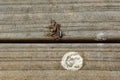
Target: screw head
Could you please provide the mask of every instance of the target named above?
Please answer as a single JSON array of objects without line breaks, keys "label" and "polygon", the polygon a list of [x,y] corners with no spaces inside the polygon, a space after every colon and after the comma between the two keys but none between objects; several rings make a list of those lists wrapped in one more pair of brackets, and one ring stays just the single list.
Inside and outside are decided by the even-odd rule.
[{"label": "screw head", "polygon": [[83,59],[79,54],[78,52],[69,52],[67,53],[62,57],[61,64],[63,67],[63,68],[68,70],[75,71],[79,70],[83,65]]}]

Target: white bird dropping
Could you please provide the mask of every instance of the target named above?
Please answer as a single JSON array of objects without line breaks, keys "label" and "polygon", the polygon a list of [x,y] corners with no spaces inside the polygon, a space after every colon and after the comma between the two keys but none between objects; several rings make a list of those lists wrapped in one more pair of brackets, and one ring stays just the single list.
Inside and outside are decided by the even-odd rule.
[{"label": "white bird dropping", "polygon": [[77,53],[79,52],[69,52],[67,53],[62,57],[61,64],[63,67],[63,68],[68,70],[75,71],[79,70],[83,65],[83,58]]}]

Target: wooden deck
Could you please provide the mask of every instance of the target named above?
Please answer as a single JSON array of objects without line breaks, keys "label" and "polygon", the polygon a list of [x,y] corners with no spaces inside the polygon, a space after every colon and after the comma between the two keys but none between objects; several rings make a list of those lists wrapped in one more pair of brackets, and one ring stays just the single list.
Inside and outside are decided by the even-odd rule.
[{"label": "wooden deck", "polygon": [[[102,43],[105,42],[120,42],[120,0],[0,0],[0,80],[119,80],[120,76],[120,43]],[[66,70],[61,66],[60,62],[64,54],[73,51],[78,52],[83,58],[83,66],[80,70],[76,71],[70,71]],[[61,24],[61,29],[63,33],[63,37],[57,41],[62,43],[49,43],[52,42],[58,42],[52,37],[47,35],[50,31],[48,26],[50,25],[50,21],[51,19],[55,20],[59,24]],[[75,43],[78,42],[83,42],[81,41],[93,42],[91,43]],[[9,43],[1,43],[3,42],[11,42]],[[45,41],[47,43],[41,43]],[[70,43],[64,43],[68,41]]]}]

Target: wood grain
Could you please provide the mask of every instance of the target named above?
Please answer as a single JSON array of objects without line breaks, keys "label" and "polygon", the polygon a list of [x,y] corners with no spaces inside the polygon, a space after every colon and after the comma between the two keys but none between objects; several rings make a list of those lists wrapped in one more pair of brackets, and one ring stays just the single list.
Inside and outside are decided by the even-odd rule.
[{"label": "wood grain", "polygon": [[84,61],[84,65],[82,68],[82,70],[94,70],[111,71],[120,71],[120,44],[1,44],[0,47],[0,70],[64,70],[60,63],[61,60],[63,55],[68,52],[73,51],[79,52],[79,54],[83,57]]},{"label": "wood grain", "polygon": [[[78,80],[82,79],[83,80],[119,80],[120,72],[120,44],[101,44],[91,43],[83,44],[85,43],[73,44],[71,43],[67,44],[59,43],[61,44],[53,43],[55,44],[50,43],[42,44],[19,44],[13,44],[11,43],[7,44],[1,43],[0,46],[0,79],[3,80],[47,80],[76,80],[74,79]],[[83,57],[84,63],[83,68],[82,66],[81,70],[73,72],[74,71],[68,71],[64,69],[63,68],[60,63],[61,60],[63,55],[68,52],[69,52],[72,51],[80,52],[78,53]]]},{"label": "wood grain", "polygon": [[62,70],[64,71],[59,70],[45,71],[47,70],[39,71],[32,70],[28,71],[1,71],[0,79],[4,80],[8,79],[9,80],[42,80],[40,79],[45,80],[62,80],[60,79],[65,80],[81,80],[79,79],[86,80],[119,80],[120,72],[118,71],[86,71],[82,70],[78,72],[73,72]]},{"label": "wood grain", "polygon": [[43,0],[45,1],[39,0],[0,0],[0,40],[45,40],[55,40],[51,37],[46,35],[49,33],[49,28],[47,27],[51,24],[50,23],[51,18],[55,20],[60,24],[63,26],[61,28],[64,34],[63,38],[60,40],[76,40],[80,41],[85,40],[99,41],[116,40],[120,41],[120,35],[119,37],[120,31],[120,5],[120,1],[118,0]]}]

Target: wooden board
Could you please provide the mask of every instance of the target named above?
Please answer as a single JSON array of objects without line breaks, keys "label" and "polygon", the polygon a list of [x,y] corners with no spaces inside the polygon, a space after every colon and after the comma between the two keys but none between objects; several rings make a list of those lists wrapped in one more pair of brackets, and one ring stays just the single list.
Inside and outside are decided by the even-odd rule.
[{"label": "wooden board", "polygon": [[[120,44],[95,44],[97,43],[89,44],[91,43],[83,44],[59,44],[16,44],[9,43],[11,44],[0,44],[0,79],[3,80],[42,80],[40,79],[45,80],[74,80],[74,79],[78,80],[82,79],[83,80],[119,80],[120,74]],[[64,54],[72,51],[79,52],[79,54],[83,57],[84,63],[83,68],[82,66],[81,70],[73,72],[74,71],[68,71],[63,68],[60,63],[61,60]]]},{"label": "wooden board", "polygon": [[42,80],[40,79],[45,80],[62,80],[60,79],[65,80],[82,80],[80,79],[85,80],[119,80],[120,74],[120,72],[118,71],[84,71],[84,70],[77,72],[64,71],[58,70],[54,70],[50,71],[52,70],[46,71],[47,70],[39,71],[34,71],[36,70],[32,71],[34,70],[26,71],[26,70],[24,71],[1,71],[0,79],[4,80],[8,79],[6,80]]},{"label": "wooden board", "polygon": [[51,37],[47,36],[48,32],[49,32],[48,25],[49,27],[51,18],[55,20],[60,24],[62,25],[61,30],[63,31],[64,35],[62,39],[60,40],[80,40],[78,41],[87,40],[97,41],[116,40],[120,40],[120,15],[120,1],[118,0],[43,0],[4,0],[0,0],[0,40],[47,40],[55,40]]}]

